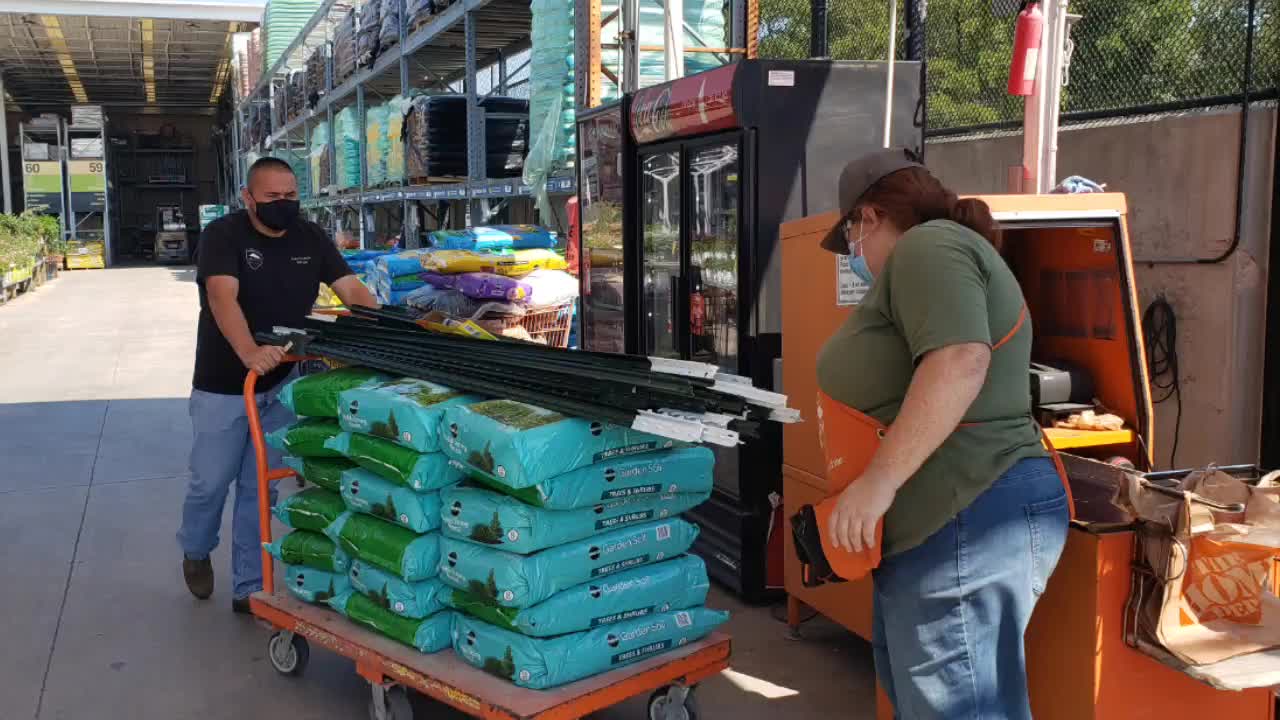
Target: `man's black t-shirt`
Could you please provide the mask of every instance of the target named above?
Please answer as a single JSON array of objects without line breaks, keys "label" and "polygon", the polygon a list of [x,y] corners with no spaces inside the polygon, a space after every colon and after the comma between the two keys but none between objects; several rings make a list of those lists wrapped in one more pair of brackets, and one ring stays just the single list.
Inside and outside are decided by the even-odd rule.
[{"label": "man's black t-shirt", "polygon": [[[216,220],[205,228],[198,243],[197,269],[200,309],[193,388],[219,394],[241,394],[247,370],[219,329],[210,308],[206,286],[207,278],[219,275],[233,276],[239,280],[238,302],[252,332],[270,331],[275,326],[299,327],[312,308],[322,282],[329,284],[351,273],[340,252],[317,224],[300,219],[280,238],[263,236],[255,230],[246,212],[242,210]],[[288,374],[291,367],[285,364],[258,381],[258,391],[270,390]]]}]

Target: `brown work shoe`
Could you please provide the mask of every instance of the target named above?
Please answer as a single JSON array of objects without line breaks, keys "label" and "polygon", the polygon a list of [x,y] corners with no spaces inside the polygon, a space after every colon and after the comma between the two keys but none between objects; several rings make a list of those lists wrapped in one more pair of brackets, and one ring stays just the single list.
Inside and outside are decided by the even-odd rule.
[{"label": "brown work shoe", "polygon": [[201,559],[192,559],[184,557],[182,566],[184,579],[189,590],[196,598],[205,599],[211,597],[214,587],[214,577],[210,560],[208,557]]}]

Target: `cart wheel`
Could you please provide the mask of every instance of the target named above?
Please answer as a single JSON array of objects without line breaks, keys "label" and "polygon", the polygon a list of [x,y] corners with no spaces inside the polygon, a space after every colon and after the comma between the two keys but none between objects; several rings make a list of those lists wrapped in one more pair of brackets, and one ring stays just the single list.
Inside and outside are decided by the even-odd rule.
[{"label": "cart wheel", "polygon": [[407,692],[403,687],[397,686],[383,687],[379,685],[371,686],[372,694],[369,706],[369,720],[413,720],[414,712]]},{"label": "cart wheel", "polygon": [[268,657],[275,670],[281,674],[297,676],[303,673],[309,661],[309,645],[305,638],[288,631],[280,631],[271,636],[268,647]]},{"label": "cart wheel", "polygon": [[699,716],[692,688],[675,685],[659,689],[650,697],[648,705],[648,715],[651,720],[697,720]]}]

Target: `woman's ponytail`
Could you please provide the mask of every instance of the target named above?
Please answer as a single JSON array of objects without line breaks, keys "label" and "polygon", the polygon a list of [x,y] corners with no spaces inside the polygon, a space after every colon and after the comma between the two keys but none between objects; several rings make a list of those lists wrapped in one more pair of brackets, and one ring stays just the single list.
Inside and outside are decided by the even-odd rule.
[{"label": "woman's ponytail", "polygon": [[1000,231],[994,220],[989,207],[986,202],[974,198],[958,199],[953,204],[949,214],[952,221],[965,226],[987,239],[997,250],[1001,249],[1001,242]]}]

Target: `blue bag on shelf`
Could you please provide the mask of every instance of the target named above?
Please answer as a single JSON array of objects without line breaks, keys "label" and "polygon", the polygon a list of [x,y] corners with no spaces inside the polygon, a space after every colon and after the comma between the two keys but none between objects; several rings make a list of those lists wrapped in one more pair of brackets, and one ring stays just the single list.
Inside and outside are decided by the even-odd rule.
[{"label": "blue bag on shelf", "polygon": [[350,510],[381,518],[418,533],[425,533],[439,528],[441,523],[441,497],[439,492],[419,492],[379,476],[363,468],[355,468],[342,473],[341,496],[343,501]]},{"label": "blue bag on shelf", "polygon": [[611,574],[663,561],[687,553],[698,533],[697,527],[678,518],[606,533],[525,556],[448,537],[441,537],[439,576],[445,583],[490,603],[510,608],[526,608],[546,600],[560,591]]},{"label": "blue bag on shelf", "polygon": [[595,675],[682,647],[705,637],[729,619],[728,613],[703,607],[664,613],[555,638],[530,638],[461,614],[454,618],[454,649],[458,656],[477,668],[526,688],[547,689]]},{"label": "blue bag on shelf", "polygon": [[613,530],[676,516],[706,501],[711,492],[641,496],[610,501],[590,507],[572,510],[551,510],[530,506],[513,497],[470,485],[445,488],[439,493],[443,512],[442,532],[445,536],[496,547],[509,552],[527,554]]},{"label": "blue bag on shelf", "polygon": [[450,406],[477,403],[479,398],[429,381],[407,378],[361,387],[339,395],[338,403],[339,423],[343,429],[355,433],[371,434],[391,440],[405,447],[423,453],[441,451],[439,431],[443,410]]},{"label": "blue bag on shelf", "polygon": [[453,620],[456,613],[448,611],[438,613],[424,619],[413,619],[402,617],[380,606],[367,596],[349,590],[328,600],[330,607],[349,619],[378,633],[425,653],[435,653],[451,646]]},{"label": "blue bag on shelf", "polygon": [[443,597],[450,589],[436,578],[414,582],[407,582],[360,559],[352,559],[349,575],[350,586],[403,617],[419,619],[433,615],[446,608]]},{"label": "blue bag on shelf", "polygon": [[346,574],[323,571],[300,565],[285,565],[285,576],[286,586],[290,592],[304,602],[322,604],[329,599],[350,589],[350,583]]},{"label": "blue bag on shelf", "polygon": [[431,232],[429,236],[432,246],[439,249],[482,251],[510,249],[548,249],[556,247],[557,241],[555,233],[535,225],[499,225],[474,227],[458,230],[439,230]]}]

